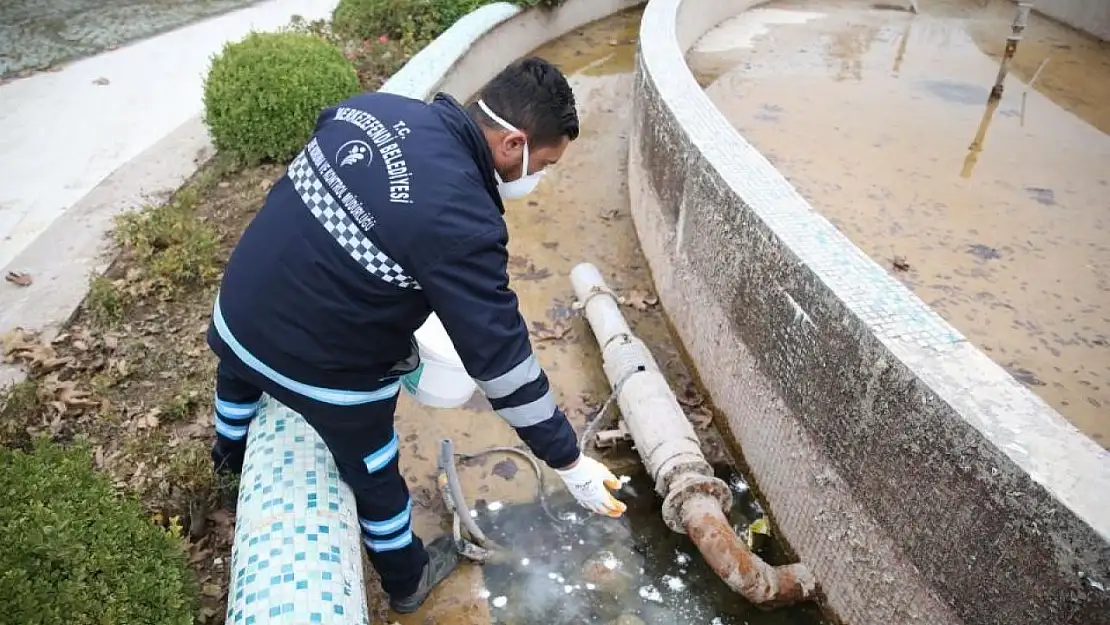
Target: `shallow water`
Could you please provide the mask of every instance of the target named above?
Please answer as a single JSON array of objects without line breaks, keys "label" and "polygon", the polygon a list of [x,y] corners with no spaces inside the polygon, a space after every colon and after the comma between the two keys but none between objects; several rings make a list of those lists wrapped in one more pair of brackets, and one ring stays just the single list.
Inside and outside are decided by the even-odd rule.
[{"label": "shallow water", "polygon": [[[775,165],[821,213],[1014,376],[1100,444],[1110,448],[1110,134],[1110,48],[1034,13],[1018,49],[998,107],[986,107],[1015,8],[1013,2],[940,0],[921,3],[921,15],[850,1],[774,2],[728,21],[702,38],[688,58],[707,93],[733,125]],[[1032,87],[1027,84],[1045,62]]]},{"label": "shallow water", "polygon": [[201,19],[255,3],[257,0],[4,0],[0,4],[0,78],[19,71],[42,69],[59,62],[89,55]]},{"label": "shallow water", "polygon": [[[688,538],[670,531],[661,521],[659,500],[647,475],[639,473],[623,488],[622,499],[630,505],[626,517],[616,520],[586,514],[575,504],[562,499],[553,507],[563,524],[552,522],[537,505],[479,507],[479,525],[496,541],[517,554],[512,565],[486,565],[485,570],[486,589],[492,602],[494,622],[509,625],[538,624],[563,625],[623,623],[745,625],[821,625],[825,623],[817,609],[796,609],[762,612],[737,597],[708,567]],[[749,524],[763,515],[761,509],[738,474],[724,465],[716,473],[734,486],[734,507],[729,518],[742,536]],[[782,559],[771,544],[761,555],[774,564]]]}]

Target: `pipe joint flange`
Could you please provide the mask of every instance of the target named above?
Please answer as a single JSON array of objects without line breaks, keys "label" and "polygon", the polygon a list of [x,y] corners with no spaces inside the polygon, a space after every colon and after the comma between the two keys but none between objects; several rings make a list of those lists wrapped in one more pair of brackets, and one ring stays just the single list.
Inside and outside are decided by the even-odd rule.
[{"label": "pipe joint flange", "polygon": [[572,310],[583,310],[586,306],[595,296],[602,295],[608,295],[613,298],[614,302],[618,304],[623,303],[623,298],[604,284],[600,284],[591,287],[586,297],[580,300],[575,300],[571,305]]},{"label": "pipe joint flange", "polygon": [[732,493],[727,483],[714,476],[708,476],[698,473],[689,473],[678,477],[672,481],[669,494],[665,497],[662,507],[662,514],[665,524],[673,531],[680,534],[686,534],[686,530],[683,520],[683,508],[686,502],[696,496],[707,495],[717,500],[726,515],[732,506]]}]

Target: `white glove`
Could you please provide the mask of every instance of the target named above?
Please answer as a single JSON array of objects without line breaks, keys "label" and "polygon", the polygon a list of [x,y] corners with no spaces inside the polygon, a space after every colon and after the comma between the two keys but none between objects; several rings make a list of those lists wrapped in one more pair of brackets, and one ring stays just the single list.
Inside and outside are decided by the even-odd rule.
[{"label": "white glove", "polygon": [[564,482],[571,493],[583,507],[595,513],[613,517],[619,517],[626,511],[626,505],[615,498],[609,491],[619,489],[621,484],[614,474],[598,461],[581,454],[577,463],[569,469],[555,471]]}]

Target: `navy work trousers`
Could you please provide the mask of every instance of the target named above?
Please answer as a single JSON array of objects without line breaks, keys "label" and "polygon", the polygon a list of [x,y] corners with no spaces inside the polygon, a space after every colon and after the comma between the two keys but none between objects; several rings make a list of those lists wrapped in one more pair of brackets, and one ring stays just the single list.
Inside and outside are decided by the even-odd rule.
[{"label": "navy work trousers", "polygon": [[394,416],[397,400],[396,393],[375,401],[350,405],[337,405],[299,394],[278,384],[231,356],[220,360],[217,371],[216,390],[216,428],[221,444],[244,445],[249,424],[264,393],[302,415],[330,449],[341,477],[351,488],[355,496],[364,544],[373,565],[381,577],[383,590],[391,596],[401,598],[416,592],[427,558],[423,543],[411,530],[411,496],[399,468],[399,443],[394,428]]}]

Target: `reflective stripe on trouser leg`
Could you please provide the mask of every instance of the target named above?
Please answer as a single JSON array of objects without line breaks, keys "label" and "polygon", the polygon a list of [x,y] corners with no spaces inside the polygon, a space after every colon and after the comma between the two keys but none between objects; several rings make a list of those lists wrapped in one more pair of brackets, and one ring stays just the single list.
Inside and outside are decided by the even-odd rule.
[{"label": "reflective stripe on trouser leg", "polygon": [[415,592],[427,560],[423,542],[411,530],[411,503],[408,489],[399,468],[399,441],[393,427],[393,415],[397,400],[396,395],[376,402],[345,406],[336,406],[268,387],[266,391],[282,403],[299,412],[320,436],[332,453],[341,477],[351,489],[355,497],[363,538],[370,560],[381,577],[383,589],[392,596],[403,597]]},{"label": "reflective stripe on trouser leg", "polygon": [[231,441],[243,441],[246,437],[249,425],[257,413],[261,401],[262,391],[233,372],[225,362],[218,363],[214,407],[214,425],[218,435]]}]

